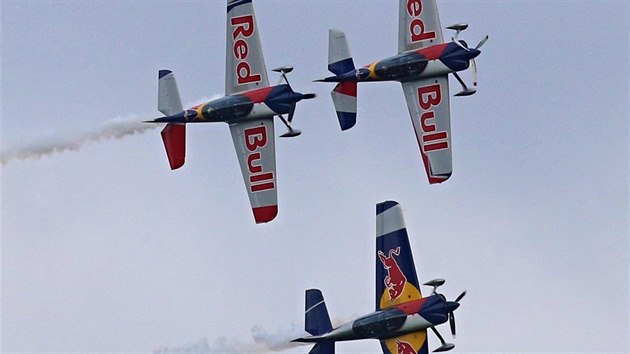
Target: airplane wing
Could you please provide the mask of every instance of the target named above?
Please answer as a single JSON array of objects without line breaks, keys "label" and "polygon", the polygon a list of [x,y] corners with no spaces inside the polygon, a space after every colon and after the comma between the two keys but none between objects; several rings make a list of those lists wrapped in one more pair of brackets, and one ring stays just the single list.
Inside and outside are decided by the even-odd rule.
[{"label": "airplane wing", "polygon": [[444,43],[439,17],[436,0],[399,0],[399,45],[398,49],[399,53],[420,49],[432,45]]},{"label": "airplane wing", "polygon": [[228,95],[240,92],[269,86],[265,64],[257,24],[255,18],[252,0],[227,0],[226,45],[226,83],[225,94]]},{"label": "airplane wing", "polygon": [[404,335],[380,341],[381,345],[384,354],[428,354],[428,344],[427,331],[425,330],[409,333]]},{"label": "airplane wing", "polygon": [[443,76],[402,83],[407,104],[428,178],[431,184],[445,182],[452,174],[452,161],[450,115],[448,76]]},{"label": "airplane wing", "polygon": [[419,299],[422,297],[407,233],[401,207],[397,202],[388,201],[377,204],[376,213],[376,310]]},{"label": "airplane wing", "polygon": [[238,122],[234,122],[229,124],[232,137],[256,223],[263,223],[271,221],[276,217],[278,209],[277,204],[275,149],[273,117],[263,119]]}]

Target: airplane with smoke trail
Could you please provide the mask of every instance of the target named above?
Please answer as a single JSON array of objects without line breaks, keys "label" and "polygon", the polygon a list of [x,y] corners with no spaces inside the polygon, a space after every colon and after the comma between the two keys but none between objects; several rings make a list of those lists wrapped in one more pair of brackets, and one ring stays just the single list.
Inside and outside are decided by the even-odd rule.
[{"label": "airplane with smoke trail", "polygon": [[293,342],[316,343],[309,354],[335,354],[335,342],[363,339],[379,339],[384,354],[428,354],[427,329],[431,329],[442,343],[434,352],[453,350],[454,345],[446,342],[435,327],[446,322],[450,324],[452,335],[456,334],[454,311],[460,306],[459,302],[467,293],[463,292],[453,301],[448,301],[444,295],[436,293],[437,288],[445,283],[444,279],[434,279],[422,285],[434,287],[431,296],[423,297],[419,284],[401,206],[392,200],[376,204],[376,311],[335,328],[332,327],[323,295],[319,289],[307,289],[305,295],[305,329],[311,336],[294,339]]},{"label": "airplane with smoke trail", "polygon": [[362,82],[397,81],[401,83],[427,175],[430,184],[441,183],[449,179],[452,173],[452,155],[448,75],[452,74],[462,86],[462,90],[454,96],[469,96],[476,92],[475,88],[466,85],[457,72],[472,68],[473,86],[477,86],[477,72],[475,59],[480,53],[479,48],[488,40],[487,35],[472,49],[462,40],[458,39],[459,33],[469,26],[462,23],[453,25],[446,28],[456,31],[450,43],[444,41],[437,8],[436,0],[399,0],[399,17],[398,54],[356,69],[345,35],[342,31],[330,29],[329,36],[328,70],[335,75],[316,81],[337,83],[331,94],[340,125],[343,131],[355,126],[357,113],[357,83]]},{"label": "airplane with smoke trail", "polygon": [[313,93],[304,94],[294,91],[290,85],[286,76],[294,68],[287,66],[272,70],[280,74],[280,82],[274,86],[269,85],[258,29],[251,0],[227,0],[226,41],[226,81],[225,96],[184,110],[181,101],[174,74],[169,70],[160,70],[158,77],[158,108],[165,116],[147,122],[150,123],[167,123],[161,134],[171,169],[175,170],[183,166],[185,161],[186,139],[186,125],[190,123],[202,123],[225,122],[229,126],[256,223],[265,223],[274,219],[278,213],[274,134],[274,117],[278,116],[288,130],[282,137],[296,137],[301,132],[291,126],[297,102],[316,97]]}]

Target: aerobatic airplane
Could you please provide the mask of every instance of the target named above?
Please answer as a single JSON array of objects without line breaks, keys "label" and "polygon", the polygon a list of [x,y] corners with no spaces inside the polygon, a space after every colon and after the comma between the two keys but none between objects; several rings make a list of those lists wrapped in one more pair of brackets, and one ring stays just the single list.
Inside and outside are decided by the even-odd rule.
[{"label": "aerobatic airplane", "polygon": [[293,137],[299,135],[300,131],[292,128],[291,124],[297,101],[314,98],[315,94],[304,94],[293,91],[285,75],[292,71],[292,67],[283,67],[273,70],[281,74],[280,84],[273,86],[269,86],[258,29],[251,0],[227,0],[226,73],[225,96],[184,110],[181,101],[175,78],[170,70],[160,70],[158,77],[158,110],[166,116],[147,122],[152,123],[168,123],[161,133],[171,169],[179,169],[185,163],[186,123],[226,122],[229,126],[256,223],[269,222],[275,218],[278,210],[274,135],[274,115],[279,117],[288,130],[282,137]]},{"label": "aerobatic airplane", "polygon": [[436,293],[436,289],[444,283],[444,279],[435,279],[422,285],[433,286],[432,295],[423,298],[419,285],[409,241],[400,204],[392,201],[387,201],[376,205],[376,312],[364,316],[335,328],[332,327],[326,306],[321,291],[317,289],[306,290],[305,329],[311,336],[295,339],[294,342],[317,343],[308,354],[334,354],[335,342],[362,339],[379,339],[384,354],[428,354],[427,329],[431,328],[442,344],[433,351],[446,351],[454,348],[454,344],[446,343],[435,327],[449,321],[452,333],[455,337],[455,321],[454,312],[459,306],[459,302],[465,295],[465,291],[458,296],[455,301],[447,301],[444,295]]},{"label": "aerobatic airplane", "polygon": [[475,57],[480,54],[479,48],[484,44],[488,36],[481,40],[475,48],[469,48],[465,42],[458,39],[459,33],[467,28],[467,24],[457,24],[446,28],[457,31],[449,44],[444,42],[437,7],[435,0],[399,0],[399,21],[398,54],[357,69],[354,65],[345,34],[337,30],[329,30],[329,47],[328,70],[335,75],[318,81],[338,83],[331,94],[340,125],[343,131],[355,126],[357,109],[357,82],[392,81],[401,82],[430,185],[446,181],[452,175],[452,161],[448,74],[452,73],[462,86],[463,90],[454,96],[465,96],[475,94],[475,89],[466,85],[457,72],[473,67],[473,86],[477,86]]}]

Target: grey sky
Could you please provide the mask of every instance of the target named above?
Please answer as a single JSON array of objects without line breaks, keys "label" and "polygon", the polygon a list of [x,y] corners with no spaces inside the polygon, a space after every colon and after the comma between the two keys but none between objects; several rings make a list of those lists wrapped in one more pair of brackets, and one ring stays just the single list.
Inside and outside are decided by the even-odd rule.
[{"label": "grey sky", "polygon": [[[103,353],[149,352],[198,342],[205,337],[213,350],[265,350],[248,346],[261,328],[273,338],[303,325],[303,291],[309,287],[321,287],[332,316],[339,319],[370,312],[374,307],[374,242],[375,204],[390,198],[403,206],[420,280],[445,277],[444,293],[451,299],[465,289],[469,292],[458,311],[457,352],[628,352],[628,1],[439,1],[442,26],[465,21],[471,26],[461,37],[471,44],[490,34],[478,62],[480,84],[476,96],[451,99],[454,174],[444,185],[428,186],[400,85],[393,83],[360,85],[357,126],[344,133],[339,130],[327,85],[311,82],[327,75],[327,29],[345,30],[358,66],[395,54],[397,46],[397,1],[304,1],[254,0],[268,69],[289,64],[296,68],[288,77],[296,91],[318,93],[318,99],[299,103],[294,125],[304,132],[298,139],[276,141],[279,188],[279,216],[271,224],[255,226],[227,125],[198,125],[188,128],[187,163],[180,171],[170,171],[157,129],[122,139],[84,145],[83,149],[33,160],[13,161],[2,166],[2,353],[96,352]],[[49,136],[78,136],[115,118],[134,116],[140,119],[157,117],[157,70],[168,68],[175,72],[184,103],[219,94],[224,90],[225,1],[187,2],[2,2],[2,151]],[[337,353],[380,353],[377,341],[338,344]],[[309,345],[289,351],[306,354]],[[431,349],[438,341],[430,335]]]}]

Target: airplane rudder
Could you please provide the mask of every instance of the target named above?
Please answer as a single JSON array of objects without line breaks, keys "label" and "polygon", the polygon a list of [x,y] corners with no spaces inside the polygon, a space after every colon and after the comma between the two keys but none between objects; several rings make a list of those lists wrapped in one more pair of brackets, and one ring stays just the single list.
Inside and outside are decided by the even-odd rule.
[{"label": "airplane rudder", "polygon": [[341,75],[349,72],[355,69],[355,67],[352,56],[351,57],[349,46],[344,32],[338,30],[330,29],[329,32],[329,47],[328,70],[337,75]]},{"label": "airplane rudder", "polygon": [[171,116],[179,113],[183,111],[181,100],[175,77],[171,70],[159,70],[158,75],[158,110],[166,116]]},{"label": "airplane rudder", "polygon": [[340,126],[342,130],[347,130],[351,128],[356,124],[357,110],[357,82],[353,81],[346,81],[338,83],[331,93],[331,95]]},{"label": "airplane rudder", "polygon": [[171,169],[174,170],[183,166],[185,162],[186,138],[186,125],[184,124],[170,123],[162,130],[161,135],[165,148]]},{"label": "airplane rudder", "polygon": [[312,335],[320,335],[328,332],[332,330],[332,326],[325,302],[322,294],[319,289],[308,289],[305,293],[305,330]]}]

